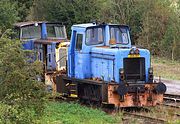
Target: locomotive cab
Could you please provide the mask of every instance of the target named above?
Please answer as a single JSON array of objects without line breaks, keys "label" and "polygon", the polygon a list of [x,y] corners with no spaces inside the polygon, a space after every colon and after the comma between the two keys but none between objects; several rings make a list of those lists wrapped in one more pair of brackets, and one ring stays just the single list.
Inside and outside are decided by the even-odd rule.
[{"label": "locomotive cab", "polygon": [[[67,38],[65,26],[59,23],[41,22],[22,22],[14,24],[15,28],[14,28],[17,35],[16,37],[20,39],[21,40],[23,45],[23,49],[27,50],[31,50],[35,52],[35,54],[32,58],[32,62],[33,61],[37,60],[42,62],[44,64],[45,72],[47,73],[51,73],[55,71],[58,71],[65,67],[64,63],[60,63],[60,60],[61,56],[66,56],[66,50],[69,44]],[[64,58],[65,60],[67,59],[65,58]],[[62,66],[63,64],[63,68]]]},{"label": "locomotive cab", "polygon": [[[157,83],[153,81],[153,70],[151,66],[150,59],[150,54],[149,50],[140,48],[132,47],[131,42],[129,31],[129,27],[125,25],[109,24],[101,24],[90,23],[86,24],[72,25],[72,33],[71,38],[70,45],[68,49],[68,72],[67,77],[60,76],[56,78],[57,87],[57,91],[61,93],[66,93],[70,95],[75,94],[81,100],[95,101],[101,103],[112,104],[118,107],[147,106],[154,106],[158,103],[161,103],[163,100],[163,95],[166,90],[166,86],[161,82]],[[76,86],[72,90],[72,86]]]},{"label": "locomotive cab", "polygon": [[14,26],[15,31],[17,35],[16,37],[22,41],[22,45],[24,50],[29,50],[33,51],[33,55],[29,56],[30,60],[29,62],[39,61],[42,62],[44,68],[43,72],[44,70],[43,80],[45,80],[45,84],[50,85],[51,88],[53,83],[52,80],[52,75],[57,72],[66,69],[67,49],[69,45],[69,41],[67,39],[66,31],[65,26],[60,23],[44,22],[19,22],[21,23],[16,23]]}]

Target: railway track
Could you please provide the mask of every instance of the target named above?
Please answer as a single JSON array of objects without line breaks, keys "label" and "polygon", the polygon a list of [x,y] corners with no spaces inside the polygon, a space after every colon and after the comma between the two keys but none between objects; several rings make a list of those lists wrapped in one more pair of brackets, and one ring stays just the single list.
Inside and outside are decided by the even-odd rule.
[{"label": "railway track", "polygon": [[[117,110],[111,109],[113,108],[104,110],[103,108],[100,108],[104,111],[109,114],[114,115],[118,113],[119,112],[121,112],[123,116],[122,120],[124,124],[130,124],[132,122],[133,124],[132,120],[137,120],[137,123],[141,123],[156,124],[164,124],[168,122],[168,120],[167,118],[163,118],[149,115],[148,113],[151,112],[151,109],[148,108],[148,110],[143,109],[139,111],[138,110],[128,111],[119,109]],[[180,104],[179,98],[180,96],[177,95],[165,94],[164,99],[165,102],[160,106],[167,106],[168,108],[165,107],[165,109],[169,109],[176,110],[180,109],[179,102]],[[60,97],[55,100],[60,101],[67,101],[65,102],[77,101],[78,103],[78,100],[73,98],[68,98]],[[175,112],[171,115],[174,116],[172,117],[179,118],[180,116],[179,112]],[[100,107],[94,106],[94,104],[90,105],[84,104],[80,104],[83,105],[84,105],[88,107],[95,108],[95,109]]]},{"label": "railway track", "polygon": [[163,105],[166,106],[174,108],[178,108],[179,110],[180,106],[180,95],[164,94],[164,99],[163,97],[164,101]]},{"label": "railway track", "polygon": [[157,117],[153,117],[147,113],[151,112],[151,110],[146,108],[141,107],[135,108],[137,107],[131,107],[133,108],[128,108],[114,109],[116,110],[112,109],[102,109],[102,110],[111,115],[115,115],[119,113],[119,112],[122,113],[123,117],[122,115],[122,120],[123,124],[129,124],[133,123],[146,124],[146,123],[149,124],[166,124],[168,121],[165,119]]},{"label": "railway track", "polygon": [[166,101],[171,101],[176,103],[180,103],[180,95],[168,94],[164,94],[164,98],[162,98]]},{"label": "railway track", "polygon": [[[167,123],[167,120],[159,118],[152,117],[145,115],[140,114],[138,113],[124,112],[123,115],[124,116],[123,121],[123,122],[127,123],[125,122],[129,120],[127,119],[129,118],[131,121],[133,116],[133,119],[138,119],[139,121],[139,122],[151,124],[158,124],[156,123],[160,124],[164,124]],[[128,118],[126,118],[127,116]]]},{"label": "railway track", "polygon": [[168,103],[162,103],[164,104],[160,104],[166,106],[173,108],[177,108],[180,109],[180,106],[175,104],[170,103],[172,104]]},{"label": "railway track", "polygon": [[[168,94],[164,94],[164,98],[162,99],[164,99],[164,103],[161,105],[166,106],[172,108],[175,110],[180,110],[180,95]],[[176,113],[175,111],[174,115],[178,117],[180,117],[180,113]]]}]

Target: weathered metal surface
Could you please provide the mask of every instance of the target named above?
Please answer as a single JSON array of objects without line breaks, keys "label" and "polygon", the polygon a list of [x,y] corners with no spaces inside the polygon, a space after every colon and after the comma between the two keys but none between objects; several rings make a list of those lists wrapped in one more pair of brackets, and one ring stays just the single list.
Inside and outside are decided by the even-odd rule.
[{"label": "weathered metal surface", "polygon": [[[124,107],[151,106],[156,106],[157,104],[161,104],[163,101],[163,94],[159,94],[155,93],[154,89],[158,84],[159,83],[143,84],[136,85],[138,86],[145,87],[141,89],[146,89],[144,90],[138,90],[141,92],[136,92],[136,90],[128,89],[128,92],[123,96],[119,95],[117,92],[117,90],[119,86],[119,84],[112,83],[108,83],[108,84],[102,81],[86,79],[80,79],[70,78],[65,75],[59,75],[56,79],[57,92],[62,93],[68,94],[72,89],[70,88],[69,90],[68,85],[72,84],[76,84],[77,88],[75,92],[77,92],[78,98],[81,99],[87,100],[92,102],[93,101],[98,101],[102,103],[110,104],[114,104],[117,107]],[[137,86],[132,86],[135,87]]]},{"label": "weathered metal surface", "polygon": [[26,22],[22,22],[16,23],[13,25],[16,27],[21,27],[30,25],[34,25],[36,23],[40,24],[44,22],[41,21],[30,21]]},{"label": "weathered metal surface", "polygon": [[35,25],[36,23],[39,24],[45,23],[50,24],[61,24],[61,25],[63,24],[58,22],[54,22],[40,21],[30,21],[26,22],[22,22],[16,23],[13,25],[16,27],[22,27],[30,25]]},{"label": "weathered metal surface", "polygon": [[163,94],[157,94],[153,92],[152,92],[156,84],[145,84],[145,86],[146,92],[144,93],[128,93],[124,95],[124,101],[120,100],[120,96],[116,91],[116,90],[118,87],[118,85],[116,84],[109,84],[108,87],[108,103],[113,104],[118,107],[125,107],[142,106],[154,106],[158,103],[162,103],[163,101]]},{"label": "weathered metal surface", "polygon": [[65,42],[65,40],[61,39],[63,40],[57,39],[44,39],[46,40],[40,39],[38,39],[33,42],[41,44],[47,44],[58,43]]}]

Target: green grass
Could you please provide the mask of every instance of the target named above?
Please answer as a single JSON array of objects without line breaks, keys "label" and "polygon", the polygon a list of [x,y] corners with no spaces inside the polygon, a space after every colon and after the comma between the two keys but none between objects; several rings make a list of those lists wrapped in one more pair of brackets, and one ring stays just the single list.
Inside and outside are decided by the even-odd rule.
[{"label": "green grass", "polygon": [[180,61],[173,61],[168,59],[155,57],[152,57],[152,64],[154,71],[154,75],[157,77],[161,76],[163,78],[176,80],[180,80]]},{"label": "green grass", "polygon": [[75,103],[57,102],[50,102],[47,104],[47,108],[45,109],[45,113],[43,117],[39,120],[38,119],[37,123],[44,124],[111,124],[120,123],[121,121],[121,117],[116,115],[117,116],[113,116],[109,115],[102,111],[97,109],[87,108],[89,107],[82,106],[76,103]]}]

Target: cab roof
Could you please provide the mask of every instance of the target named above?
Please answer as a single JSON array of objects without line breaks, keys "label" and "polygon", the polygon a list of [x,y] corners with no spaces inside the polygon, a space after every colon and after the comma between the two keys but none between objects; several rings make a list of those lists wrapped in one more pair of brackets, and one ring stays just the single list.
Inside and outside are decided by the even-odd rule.
[{"label": "cab roof", "polygon": [[76,24],[72,26],[74,27],[78,27],[85,28],[97,26],[104,25],[119,26],[121,26],[130,27],[128,25],[124,25],[116,24],[107,24],[109,23],[105,24],[101,24],[91,23],[87,23],[83,24]]},{"label": "cab roof", "polygon": [[29,21],[27,22],[23,22],[15,23],[14,26],[17,27],[22,27],[36,24],[36,23],[40,24],[44,23],[53,24],[61,24],[61,25],[63,24],[58,22],[54,22],[40,21]]}]

